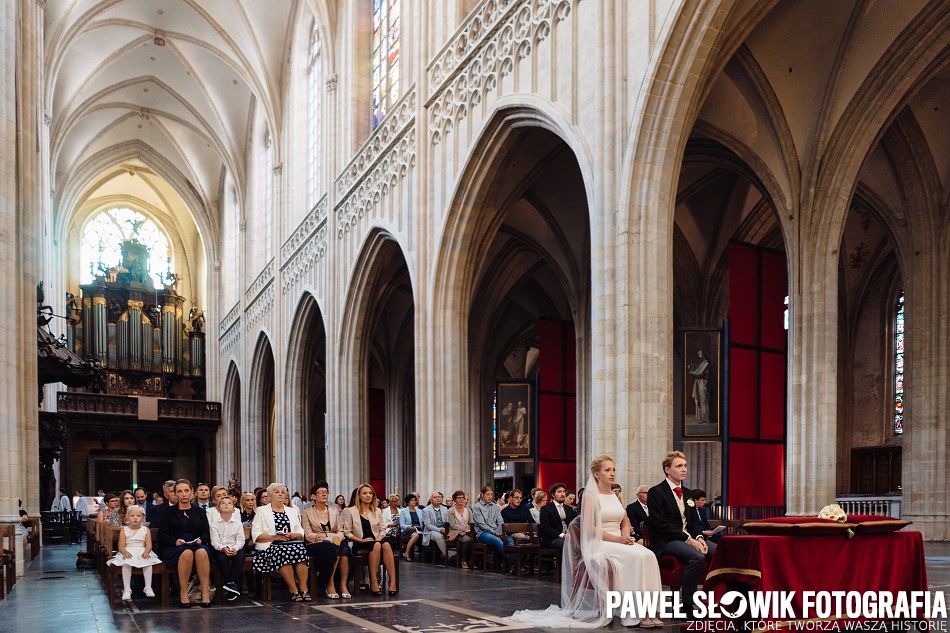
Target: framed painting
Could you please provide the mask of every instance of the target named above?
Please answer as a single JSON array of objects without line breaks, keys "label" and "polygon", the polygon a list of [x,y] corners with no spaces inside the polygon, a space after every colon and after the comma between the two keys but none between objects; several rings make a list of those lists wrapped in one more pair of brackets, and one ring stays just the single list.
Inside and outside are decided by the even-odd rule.
[{"label": "framed painting", "polygon": [[496,458],[528,458],[532,456],[536,413],[534,395],[534,383],[526,381],[499,381],[496,385],[497,426],[496,433]]},{"label": "framed painting", "polygon": [[684,372],[682,394],[683,428],[683,438],[717,437],[721,435],[721,332],[717,329],[683,329]]}]

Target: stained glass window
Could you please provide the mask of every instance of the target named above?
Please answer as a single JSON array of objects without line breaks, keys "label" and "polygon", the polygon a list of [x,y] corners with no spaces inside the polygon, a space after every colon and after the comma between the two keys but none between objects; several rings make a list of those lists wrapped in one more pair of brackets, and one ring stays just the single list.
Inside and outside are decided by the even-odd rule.
[{"label": "stained glass window", "polygon": [[171,269],[171,259],[172,255],[167,237],[154,221],[143,214],[128,208],[112,208],[98,214],[85,225],[80,242],[81,273],[80,284],[93,283],[95,275],[101,275],[110,268],[118,266],[122,262],[121,247],[122,242],[133,239],[146,246],[149,252],[148,267],[156,286],[162,285],[165,273]]},{"label": "stained glass window", "polygon": [[307,207],[311,210],[318,200],[318,162],[317,158],[320,150],[320,114],[322,99],[322,92],[320,84],[322,72],[321,46],[317,21],[314,20],[311,29],[308,58],[307,75]]},{"label": "stained glass window", "polygon": [[373,0],[372,77],[372,98],[373,102],[372,117],[372,125],[374,129],[385,117],[390,108],[396,101],[399,95],[400,18],[399,0]]},{"label": "stained glass window", "polygon": [[895,396],[894,429],[895,434],[903,434],[904,410],[904,363],[905,341],[904,300],[904,293],[903,288],[898,296],[895,324]]}]

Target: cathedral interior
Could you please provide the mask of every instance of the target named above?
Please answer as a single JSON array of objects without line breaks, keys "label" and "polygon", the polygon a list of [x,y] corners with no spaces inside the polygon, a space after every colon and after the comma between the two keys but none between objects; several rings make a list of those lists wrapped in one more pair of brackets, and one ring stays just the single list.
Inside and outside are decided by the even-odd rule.
[{"label": "cathedral interior", "polygon": [[326,478],[334,496],[368,481],[379,494],[463,490],[582,486],[594,455],[613,454],[620,484],[629,489],[661,480],[663,455],[674,448],[689,455],[689,485],[706,490],[722,516],[813,515],[828,502],[871,502],[914,523],[928,541],[950,540],[950,388],[950,136],[941,107],[950,112],[950,4],[945,0],[644,0],[640,3],[581,0],[10,0],[1,7],[0,287],[2,291],[0,520],[15,520],[19,504],[38,516],[59,494],[159,487],[175,477],[251,488],[277,481],[302,492]]}]

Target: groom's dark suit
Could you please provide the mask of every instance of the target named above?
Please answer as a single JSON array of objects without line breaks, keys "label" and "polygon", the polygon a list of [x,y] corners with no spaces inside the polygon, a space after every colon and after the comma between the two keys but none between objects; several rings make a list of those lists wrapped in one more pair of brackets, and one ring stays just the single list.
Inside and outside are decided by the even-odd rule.
[{"label": "groom's dark suit", "polygon": [[[681,515],[675,492],[667,480],[665,479],[649,490],[647,502],[649,513],[647,520],[651,533],[651,548],[658,556],[662,554],[675,556],[686,564],[683,576],[682,592],[684,605],[687,610],[692,608],[693,595],[696,591],[704,560],[711,560],[715,550],[715,543],[707,542],[708,551],[705,556],[686,541],[690,538],[701,538],[701,527],[698,514],[694,506],[689,506],[690,492],[686,487],[682,488],[683,513]],[[683,520],[685,516],[686,526],[684,533]]]}]

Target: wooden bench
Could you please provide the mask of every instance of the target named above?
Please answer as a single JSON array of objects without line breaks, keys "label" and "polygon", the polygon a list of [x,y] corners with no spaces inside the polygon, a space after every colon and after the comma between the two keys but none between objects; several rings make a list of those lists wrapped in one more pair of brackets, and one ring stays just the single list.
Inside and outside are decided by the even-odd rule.
[{"label": "wooden bench", "polygon": [[0,525],[0,600],[11,592],[16,581],[16,554],[15,541],[16,527],[12,524]]}]

